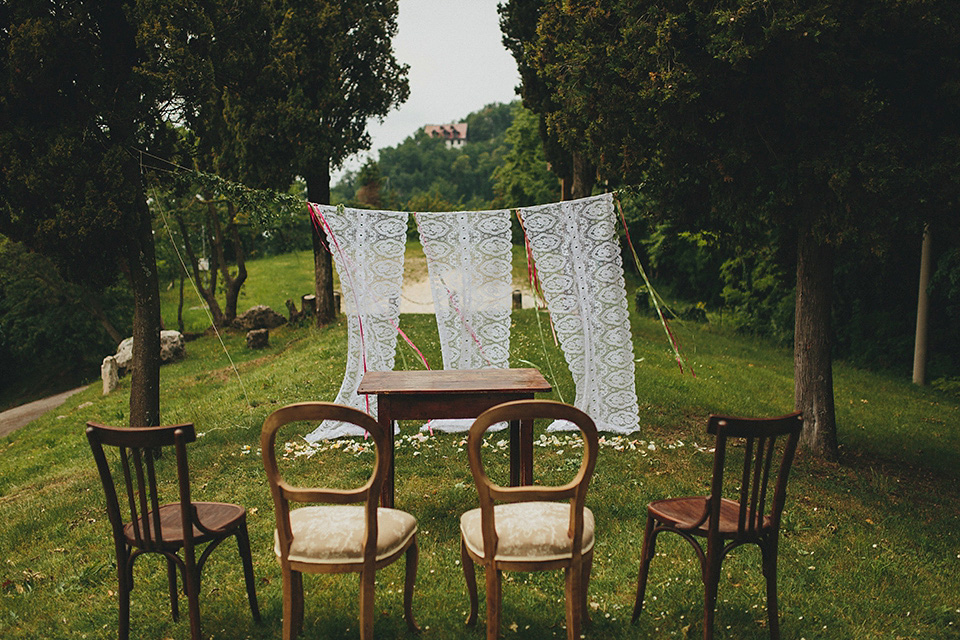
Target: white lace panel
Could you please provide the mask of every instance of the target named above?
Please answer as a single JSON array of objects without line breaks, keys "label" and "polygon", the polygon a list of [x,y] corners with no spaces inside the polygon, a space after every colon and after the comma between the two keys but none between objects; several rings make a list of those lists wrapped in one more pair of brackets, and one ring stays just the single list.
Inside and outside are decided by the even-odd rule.
[{"label": "white lace panel", "polygon": [[[319,205],[311,205],[324,217],[327,240],[340,281],[341,298],[348,325],[346,372],[335,402],[365,411],[377,417],[376,396],[361,396],[356,393],[365,371],[389,371],[393,369],[398,335],[399,305],[403,276],[403,266],[408,214],[404,212],[366,210]],[[350,435],[364,435],[363,430],[356,426],[335,421],[324,421],[318,428],[304,437],[310,442]]]},{"label": "white lace panel", "polygon": [[[525,208],[521,212],[546,302],[576,387],[575,405],[592,417],[599,430],[624,434],[634,432],[639,425],[638,403],[635,386],[635,367],[620,249],[616,233],[616,222],[611,193],[583,199]],[[555,423],[549,429],[561,429],[571,426]]]},{"label": "white lace panel", "polygon": [[[509,363],[509,350],[512,272],[509,210],[415,214],[427,263],[437,322],[444,369],[506,368]],[[430,421],[431,429],[443,431],[467,431],[473,420],[444,419]]]}]

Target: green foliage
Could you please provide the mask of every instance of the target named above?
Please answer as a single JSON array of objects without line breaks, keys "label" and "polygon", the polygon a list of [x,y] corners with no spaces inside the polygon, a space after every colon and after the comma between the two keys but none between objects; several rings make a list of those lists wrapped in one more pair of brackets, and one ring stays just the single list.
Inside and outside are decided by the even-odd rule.
[{"label": "green foliage", "polygon": [[[960,519],[957,399],[892,378],[840,364],[836,376],[842,465],[826,464],[801,454],[791,474],[779,553],[778,583],[784,638],[955,638],[960,616],[945,594],[960,592],[955,530]],[[681,340],[696,367],[697,379],[679,372],[664,344],[659,323],[631,315],[642,431],[628,438],[606,437],[586,501],[597,521],[597,543],[589,590],[592,624],[586,636],[615,640],[698,635],[702,598],[697,560],[683,540],[659,538],[648,592],[651,599],[634,626],[630,621],[646,504],[653,499],[704,492],[712,458],[703,420],[709,411],[761,415],[789,410],[793,394],[791,353],[754,337],[741,337],[711,325],[683,325]],[[336,397],[346,361],[346,323],[342,320],[323,329],[283,327],[272,331],[269,350],[247,351],[241,333],[226,332],[225,341],[240,374],[235,374],[215,336],[204,336],[188,344],[187,359],[162,368],[161,389],[165,422],[194,421],[201,436],[188,448],[196,500],[232,501],[246,506],[263,625],[251,621],[235,546],[218,548],[204,568],[202,619],[206,634],[224,640],[277,638],[282,624],[281,578],[273,549],[273,508],[257,447],[264,417],[287,402]],[[0,555],[7,560],[0,571],[0,637],[109,638],[116,636],[116,575],[103,497],[89,448],[78,432],[86,421],[124,421],[126,378],[119,392],[103,397],[96,385],[0,443]],[[397,444],[397,505],[418,517],[420,556],[414,611],[428,638],[463,637],[463,616],[468,605],[459,558],[458,514],[478,506],[460,435],[419,436],[418,423],[401,423]],[[734,550],[725,562],[717,615],[716,639],[765,640],[763,580],[755,550]],[[505,574],[504,631],[516,622],[519,637],[539,639],[563,637],[563,573]],[[356,637],[358,585],[354,575],[305,577],[306,609],[305,640]],[[146,556],[137,562],[131,618],[133,638],[189,638],[187,619],[171,620],[165,564]],[[281,461],[310,478],[352,478],[372,463],[367,440],[349,438],[306,457],[299,430],[291,429],[281,440],[291,459]],[[569,402],[574,391],[558,348],[540,337],[534,310],[513,313],[512,354],[547,371],[547,355],[559,371],[551,382]],[[408,637],[402,615],[403,563],[377,571],[377,637]],[[548,434],[535,425],[534,474],[541,482],[569,477],[580,450],[564,434]],[[435,321],[429,314],[402,315],[400,324],[433,363],[441,361]],[[299,265],[279,257],[251,265],[251,273],[269,273],[275,287],[286,287],[291,276],[310,281],[313,259],[306,253]],[[484,459],[497,468],[506,463],[503,433],[494,435]],[[401,343],[397,368],[418,366],[416,356]],[[251,292],[250,304],[270,301]],[[482,624],[466,636],[482,638]]]},{"label": "green foliage", "polygon": [[956,171],[960,96],[954,84],[960,62],[946,53],[960,44],[960,8],[951,1],[822,2],[776,6],[744,0],[724,4],[676,1],[598,0],[576,3],[545,2],[535,40],[526,42],[540,77],[556,95],[557,109],[546,113],[549,128],[567,145],[584,143],[605,178],[645,186],[664,214],[695,221],[699,228],[735,229],[748,234],[772,222],[790,226],[813,224],[819,236],[838,245],[853,241],[872,246],[890,245],[893,225],[918,229],[918,220],[955,211],[958,182]]},{"label": "green foliage", "polygon": [[[494,191],[492,176],[496,168],[502,164],[507,148],[503,137],[512,120],[512,106],[508,104],[492,104],[464,118],[468,125],[468,141],[461,149],[447,148],[442,139],[429,137],[423,130],[419,130],[395,147],[390,147],[379,150],[379,166],[385,200],[397,203],[401,209],[418,210],[407,203],[416,196],[418,202],[428,201],[452,203],[452,208],[483,209],[497,206]],[[479,129],[476,141],[474,137],[474,124]]]},{"label": "green foliage", "polygon": [[146,25],[150,20],[149,9],[127,3],[101,8],[97,2],[75,2],[53,7],[44,2],[31,0],[4,5],[0,30],[0,168],[0,231],[53,259],[65,277],[94,287],[112,284],[127,245],[136,241],[135,229],[146,212],[135,149],[160,151],[170,142],[167,130],[161,124],[161,106],[172,101],[171,93],[154,71],[162,61],[147,56]]},{"label": "green foliage", "polygon": [[[407,66],[397,62],[392,49],[392,38],[396,32],[397,0],[352,0],[348,2],[325,0],[286,0],[277,4],[273,23],[270,64],[262,71],[265,82],[273,83],[269,90],[276,101],[270,114],[256,113],[270,119],[271,127],[264,127],[261,142],[267,151],[273,138],[283,142],[278,155],[258,153],[260,159],[268,157],[271,164],[286,168],[288,181],[298,175],[304,177],[310,190],[330,187],[316,183],[328,181],[329,166],[338,166],[349,155],[369,147],[370,141],[366,128],[370,117],[382,117],[408,97]],[[319,201],[320,194],[310,193],[309,197]]]},{"label": "green foliage", "polygon": [[493,173],[494,189],[500,202],[509,207],[529,206],[559,200],[559,185],[557,177],[549,170],[543,150],[543,145],[540,137],[537,116],[516,102],[513,109],[513,122],[504,134],[504,141],[510,150],[503,156],[503,164],[496,168]]},{"label": "green foliage", "polygon": [[125,337],[129,334],[132,317],[132,300],[129,287],[120,281],[97,292],[63,280],[53,263],[39,254],[29,252],[21,245],[0,236],[0,406],[16,400],[32,400],[43,391],[58,390],[97,377],[102,358],[115,352],[118,341],[105,330],[104,321]]},{"label": "green foliage", "polygon": [[794,322],[794,292],[791,281],[777,257],[771,245],[761,246],[745,251],[724,261],[720,269],[720,277],[723,283],[722,295],[724,303],[725,320],[737,330],[747,333],[772,337],[779,345],[792,345]]}]

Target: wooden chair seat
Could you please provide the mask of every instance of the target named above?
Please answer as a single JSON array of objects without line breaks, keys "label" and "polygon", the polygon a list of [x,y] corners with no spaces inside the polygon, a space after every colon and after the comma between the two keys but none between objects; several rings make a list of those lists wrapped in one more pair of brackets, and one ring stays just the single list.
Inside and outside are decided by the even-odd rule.
[{"label": "wooden chair seat", "polygon": [[[411,633],[419,630],[412,613],[412,600],[419,556],[416,518],[399,510],[378,507],[389,463],[389,435],[372,416],[353,408],[324,402],[305,402],[284,406],[268,416],[261,431],[262,460],[273,499],[276,521],[274,550],[281,567],[283,596],[283,640],[293,640],[302,632],[304,621],[303,573],[358,573],[360,577],[359,618],[361,640],[370,640],[374,637],[375,579],[377,570],[405,555],[404,616]],[[276,439],[280,428],[291,423],[318,422],[325,420],[339,421],[358,426],[368,432],[373,441],[376,455],[371,475],[362,486],[350,489],[293,486],[282,478],[276,454]],[[315,504],[291,509],[291,504],[311,503]]]},{"label": "wooden chair seat", "polygon": [[[362,565],[364,558],[363,544],[366,525],[364,506],[325,505],[290,509],[289,519],[293,536],[289,550],[288,559],[293,563]],[[380,563],[394,558],[408,547],[417,530],[417,520],[408,513],[395,509],[377,508],[377,527],[376,562]],[[275,532],[275,552],[278,557],[282,556],[279,532]]]},{"label": "wooden chair seat", "polygon": [[[130,602],[134,581],[134,563],[148,553],[163,556],[167,567],[169,595],[173,620],[179,619],[178,582],[182,582],[187,598],[191,639],[196,640],[203,638],[200,621],[199,596],[202,569],[211,552],[228,538],[236,538],[249,603],[254,620],[260,622],[245,510],[241,505],[216,502],[194,502],[191,497],[186,445],[196,441],[194,424],[151,427],[115,427],[88,422],[86,432],[105,492],[108,518],[111,524],[117,562],[119,611],[118,640],[127,640],[130,635]],[[161,491],[167,484],[158,482],[158,478],[171,471],[171,461],[176,470],[178,502],[167,502],[172,496]],[[174,459],[160,455],[163,449],[172,449]],[[108,458],[105,448],[116,453]]]},{"label": "wooden chair seat", "polygon": [[[204,528],[215,533],[209,534],[203,531],[194,524],[192,528],[192,539],[195,544],[201,544],[228,534],[242,522],[245,513],[244,508],[235,504],[215,502],[191,502],[192,506],[196,507],[197,519]],[[153,532],[155,515],[159,511],[161,538],[164,548],[171,550],[180,549],[184,544],[181,509],[180,503],[168,503],[160,506],[157,512],[152,511],[144,518],[138,518],[137,523],[141,530],[148,528]],[[130,522],[124,525],[124,534],[128,543],[134,545],[137,540],[134,523]]]},{"label": "wooden chair seat", "polygon": [[[487,640],[497,640],[502,616],[502,571],[541,571],[563,569],[565,574],[565,615],[568,640],[579,640],[582,622],[588,620],[587,593],[592,565],[595,535],[594,515],[584,505],[587,489],[595,467],[598,447],[598,436],[594,420],[575,407],[554,401],[522,400],[500,404],[482,413],[471,426],[467,446],[470,467],[478,493],[480,506],[461,515],[461,559],[470,602],[467,626],[475,624],[478,617],[478,596],[475,564],[482,566],[486,587],[486,604]],[[498,486],[486,475],[481,455],[484,434],[493,424],[536,419],[565,420],[579,429],[583,437],[583,449],[579,471],[572,480],[560,486]]]},{"label": "wooden chair seat", "polygon": [[[711,523],[709,517],[691,530],[685,526],[700,522],[708,508],[708,496],[695,496],[661,500],[650,503],[648,507],[649,513],[660,522],[686,531],[691,534],[706,537]],[[721,536],[727,538],[736,537],[740,529],[740,503],[723,497],[720,502],[720,510],[718,531]],[[764,515],[759,533],[770,529],[772,521],[769,515]],[[752,517],[751,510],[745,509],[745,515],[748,522]]]},{"label": "wooden chair seat", "polygon": [[[762,571],[766,581],[767,621],[771,640],[779,640],[779,620],[777,596],[777,557],[780,523],[785,501],[787,480],[803,424],[802,414],[798,412],[780,417],[759,419],[710,415],[706,431],[716,437],[710,495],[659,500],[649,503],[632,621],[636,621],[643,606],[650,564],[654,557],[657,536],[664,532],[677,533],[690,544],[699,559],[704,589],[702,638],[712,640],[722,561],[730,551],[743,544],[757,544],[761,552]],[[742,447],[730,446],[743,455],[736,484],[737,501],[723,497],[728,441],[742,443]]]},{"label": "wooden chair seat", "polygon": [[[495,558],[496,562],[520,562],[531,560],[546,562],[557,560],[569,560],[572,555],[572,540],[568,534],[570,523],[570,507],[569,503],[543,502],[525,502],[494,505],[494,518],[498,542]],[[480,558],[484,557],[481,509],[477,508],[464,513],[461,517],[460,529],[464,542],[471,553]],[[593,550],[595,522],[591,511],[584,506],[583,530],[581,553],[586,554]]]}]

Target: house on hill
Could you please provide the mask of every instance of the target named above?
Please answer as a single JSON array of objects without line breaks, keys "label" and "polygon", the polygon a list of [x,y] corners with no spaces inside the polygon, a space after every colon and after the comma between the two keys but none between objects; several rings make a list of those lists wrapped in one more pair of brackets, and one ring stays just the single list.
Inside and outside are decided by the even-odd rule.
[{"label": "house on hill", "polygon": [[424,130],[427,135],[444,139],[447,148],[460,148],[466,143],[468,123],[463,122],[438,125],[425,125]]}]

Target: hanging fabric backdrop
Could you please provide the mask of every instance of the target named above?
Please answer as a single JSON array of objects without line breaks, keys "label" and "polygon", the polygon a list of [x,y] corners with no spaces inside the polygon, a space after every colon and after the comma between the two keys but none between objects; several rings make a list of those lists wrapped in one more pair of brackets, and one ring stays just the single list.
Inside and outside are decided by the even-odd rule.
[{"label": "hanging fabric backdrop", "polygon": [[[635,367],[621,255],[617,237],[612,193],[594,197],[521,209],[520,213],[535,261],[541,285],[555,329],[576,386],[575,405],[592,417],[599,430],[623,434],[636,430],[638,425],[638,402],[635,389]],[[551,428],[567,428],[571,426],[555,423]]]},{"label": "hanging fabric backdrop", "polygon": [[[639,421],[631,334],[612,194],[519,209],[551,318],[576,387],[575,405],[592,417],[601,431],[625,434],[637,430]],[[438,326],[444,369],[508,367],[511,290],[510,210],[415,214],[427,263]],[[310,204],[312,212],[324,230],[340,280],[348,327],[347,366],[336,402],[361,409],[376,416],[375,398],[356,394],[364,371],[393,370],[399,324],[399,309],[408,214],[403,212],[373,211]],[[327,421],[305,438],[309,441],[360,434],[358,428]],[[430,427],[447,431],[466,431],[472,421],[432,421]],[[554,423],[550,429],[563,429],[570,425]]]},{"label": "hanging fabric backdrop", "polygon": [[[414,214],[427,263],[441,347],[444,369],[508,368],[509,355],[511,284],[512,269],[509,210]],[[468,431],[473,419],[441,419],[430,421],[430,429],[449,432]]]},{"label": "hanging fabric backdrop", "polygon": [[[323,228],[334,264],[340,277],[341,297],[347,320],[348,341],[346,370],[342,384],[334,402],[360,409],[376,416],[376,396],[358,396],[357,389],[365,371],[388,371],[393,369],[399,325],[399,303],[401,291],[408,213],[402,212],[363,210],[310,204],[315,216]],[[356,426],[336,421],[325,421],[305,438],[310,442],[350,435],[364,435],[364,431]]]}]

